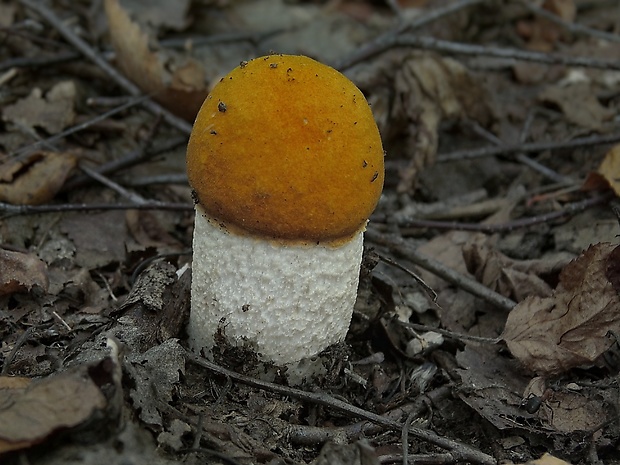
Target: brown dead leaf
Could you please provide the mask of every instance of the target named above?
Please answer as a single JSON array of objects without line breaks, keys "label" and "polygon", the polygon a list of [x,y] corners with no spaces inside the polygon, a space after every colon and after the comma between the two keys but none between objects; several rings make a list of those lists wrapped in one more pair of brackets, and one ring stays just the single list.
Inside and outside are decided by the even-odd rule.
[{"label": "brown dead leaf", "polygon": [[101,391],[85,372],[69,372],[34,381],[25,386],[8,387],[0,390],[0,453],[26,448],[44,441],[53,433],[61,429],[71,428],[84,422],[97,410],[105,408],[107,402]]},{"label": "brown dead leaf", "polygon": [[604,128],[604,123],[609,121],[614,117],[615,113],[612,109],[604,107],[597,98],[595,92],[593,92],[591,84],[586,82],[576,82],[565,86],[555,85],[550,86],[543,90],[539,97],[540,100],[546,103],[552,103],[560,108],[567,120],[575,124],[580,127],[595,130],[600,130]]},{"label": "brown dead leaf", "polygon": [[17,5],[13,3],[0,3],[0,27],[5,28],[10,27],[13,23],[15,18],[15,14],[17,10]]},{"label": "brown dead leaf", "polygon": [[87,215],[78,215],[62,218],[60,228],[72,241],[76,246],[75,263],[79,266],[90,270],[116,262],[122,262],[126,256],[126,243],[128,242],[127,229],[124,219],[124,213],[119,211],[110,211],[102,213]]},{"label": "brown dead leaf", "polygon": [[166,28],[180,31],[187,27],[189,22],[188,15],[191,0],[150,0],[145,2],[144,0],[123,0],[123,7],[130,11],[139,11],[141,21],[156,28]]},{"label": "brown dead leaf", "polygon": [[463,351],[457,351],[456,358],[459,367],[457,371],[460,377],[463,389],[459,390],[458,397],[499,430],[509,430],[515,427],[515,419],[520,418],[524,419],[526,424],[535,424],[529,421],[534,417],[521,407],[522,398],[521,394],[527,385],[528,381],[521,368],[507,357],[500,356],[500,347],[488,344],[484,345],[467,344]]},{"label": "brown dead leaf", "polygon": [[[208,92],[204,68],[196,60],[175,54],[171,51],[161,51],[157,53],[151,50],[149,43],[154,41],[136,22],[132,21],[128,14],[121,6],[118,0],[105,0],[104,4],[107,18],[109,23],[111,40],[117,54],[116,59],[119,67],[125,75],[146,92],[154,94],[155,99],[175,114],[192,122]],[[164,54],[168,56],[168,60],[163,61]]]},{"label": "brown dead leaf", "polygon": [[140,210],[128,210],[126,213],[126,219],[127,225],[132,235],[136,241],[145,247],[165,248],[166,247],[182,247],[182,244],[165,230],[160,223],[156,215],[152,212]]},{"label": "brown dead leaf", "polygon": [[534,460],[526,462],[524,465],[571,465],[570,463],[555,457],[547,453],[545,453],[541,458]]},{"label": "brown dead leaf", "polygon": [[37,286],[47,292],[49,284],[48,272],[46,264],[34,255],[1,249],[0,250],[0,295],[7,295],[19,292],[29,292],[33,287]]},{"label": "brown dead leaf", "polygon": [[21,389],[25,389],[33,380],[30,378],[15,376],[0,376],[0,392],[3,390],[7,390],[11,389],[14,390]]},{"label": "brown dead leaf", "polygon": [[[554,45],[566,35],[564,28],[554,22],[542,17],[537,16],[532,20],[522,20],[517,23],[517,33],[528,40],[528,48],[540,51],[548,52],[553,50]],[[576,16],[576,6],[573,0],[545,0],[542,5],[542,8],[557,16],[561,19],[569,23],[573,22]]]},{"label": "brown dead leaf", "polygon": [[596,430],[596,427],[606,420],[608,411],[604,400],[598,396],[593,396],[592,391],[584,390],[558,389],[548,388],[547,380],[542,377],[535,377],[529,383],[523,394],[523,399],[539,398],[542,402],[535,413],[538,419],[548,431],[552,430],[558,433],[563,434]]},{"label": "brown dead leaf", "polygon": [[618,246],[608,243],[601,243],[592,246],[562,270],[559,284],[552,297],[529,297],[517,305],[509,314],[502,337],[513,355],[529,369],[541,375],[551,375],[558,374],[579,366],[590,366],[602,354],[610,348],[612,342],[607,336],[610,331],[620,334],[620,320],[617,272],[619,251]]},{"label": "brown dead leaf", "polygon": [[493,247],[486,235],[474,235],[470,241],[463,246],[463,256],[469,272],[475,276],[478,281],[497,292],[518,302],[529,296],[549,297],[552,293],[552,288],[539,276],[557,272],[570,261],[570,255],[566,254],[558,255],[543,259],[529,260],[518,260],[510,258]]},{"label": "brown dead leaf", "polygon": [[56,134],[74,123],[75,117],[74,107],[76,95],[75,83],[71,81],[64,81],[57,84],[43,97],[42,92],[39,88],[33,89],[29,96],[18,101],[14,104],[5,107],[2,113],[3,120],[30,128],[41,127],[51,134]]},{"label": "brown dead leaf", "polygon": [[461,64],[455,60],[428,53],[414,53],[401,62],[395,78],[395,89],[396,95],[391,117],[396,121],[404,121],[409,135],[408,149],[411,160],[408,167],[401,172],[400,191],[410,191],[415,177],[420,170],[434,163],[438,144],[438,126],[441,120],[467,118],[478,122],[483,126],[488,125],[494,118],[491,98],[480,81]]},{"label": "brown dead leaf", "polygon": [[565,433],[571,433],[577,431],[593,431],[605,420],[607,411],[606,407],[600,399],[593,399],[581,393],[577,392],[565,391],[567,392],[556,392],[553,397],[548,406],[548,412],[542,413],[549,416],[548,423],[557,431]]},{"label": "brown dead leaf", "polygon": [[76,164],[76,159],[71,153],[60,153],[39,151],[31,154],[26,158],[14,159],[10,158],[0,159],[0,201],[15,204],[21,204],[34,205],[49,202],[61,188]]},{"label": "brown dead leaf", "polygon": [[596,189],[600,189],[608,187],[612,188],[616,194],[620,196],[620,145],[614,145],[606,154],[597,171],[589,174],[583,185],[584,190]]},{"label": "brown dead leaf", "polygon": [[140,419],[148,425],[163,426],[162,407],[172,401],[175,389],[185,371],[185,363],[184,350],[177,339],[171,339],[153,347],[144,353],[135,355],[128,361],[132,366],[135,385],[130,394],[133,403],[140,412]]},{"label": "brown dead leaf", "polygon": [[557,16],[563,20],[567,22],[574,22],[576,15],[576,6],[573,0],[545,0],[543,7],[547,10],[553,13]]}]

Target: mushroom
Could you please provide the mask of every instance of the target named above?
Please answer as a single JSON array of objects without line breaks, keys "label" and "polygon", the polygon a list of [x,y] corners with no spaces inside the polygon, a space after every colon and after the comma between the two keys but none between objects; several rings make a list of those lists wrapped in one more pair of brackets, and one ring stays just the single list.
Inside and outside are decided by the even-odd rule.
[{"label": "mushroom", "polygon": [[334,69],[304,56],[270,55],[244,62],[219,81],[203,104],[196,118],[187,149],[187,173],[196,201],[190,319],[188,329],[191,347],[196,351],[207,349],[207,356],[221,342],[254,350],[261,360],[283,365],[293,363],[314,355],[333,344],[343,341],[348,330],[356,297],[363,243],[363,232],[381,194],[384,176],[384,154],[378,129],[364,95],[349,79]]}]

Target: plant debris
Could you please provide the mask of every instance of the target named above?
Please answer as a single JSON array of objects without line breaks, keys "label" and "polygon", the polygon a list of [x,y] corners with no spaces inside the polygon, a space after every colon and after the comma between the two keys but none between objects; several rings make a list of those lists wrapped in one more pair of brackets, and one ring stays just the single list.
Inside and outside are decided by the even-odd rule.
[{"label": "plant debris", "polygon": [[[620,33],[616,6],[605,0],[490,1],[486,0],[313,1],[111,0],[95,2],[8,0],[0,3],[0,325],[0,460],[1,464],[70,465],[88,463],[210,464],[311,464],[372,465],[388,463],[583,465],[620,462],[620,364],[619,279]],[[188,350],[186,328],[190,307],[193,200],[185,172],[185,146],[196,113],[212,85],[239,63],[271,53],[304,54],[341,70],[364,92],[379,126],[386,151],[385,189],[365,232],[365,255],[355,311],[346,341],[305,362],[315,375],[296,387],[288,384],[291,368],[258,363],[255,351],[221,344],[215,362]]]}]

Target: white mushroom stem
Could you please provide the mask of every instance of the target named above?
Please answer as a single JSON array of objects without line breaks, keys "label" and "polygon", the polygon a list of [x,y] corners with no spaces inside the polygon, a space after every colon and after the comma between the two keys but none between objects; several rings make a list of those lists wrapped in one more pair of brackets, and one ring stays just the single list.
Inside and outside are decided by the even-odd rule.
[{"label": "white mushroom stem", "polygon": [[283,245],[275,241],[235,234],[224,229],[206,215],[201,207],[197,204],[193,245],[191,312],[188,330],[192,347],[196,351],[206,348],[208,356],[214,344],[214,335],[219,331],[232,346],[245,346],[254,349],[262,358],[280,364],[293,363],[316,354],[333,344],[343,341],[348,330],[356,297],[363,246],[363,232],[359,232],[348,242],[338,246],[308,245]]}]

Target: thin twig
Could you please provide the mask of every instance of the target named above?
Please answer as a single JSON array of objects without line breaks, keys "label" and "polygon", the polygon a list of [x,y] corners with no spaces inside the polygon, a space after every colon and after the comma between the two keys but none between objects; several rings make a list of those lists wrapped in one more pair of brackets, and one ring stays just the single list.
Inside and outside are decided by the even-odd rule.
[{"label": "thin twig", "polygon": [[437,303],[437,295],[435,291],[420,277],[415,273],[392,259],[381,254],[377,252],[377,254],[381,261],[401,270],[410,276],[422,287],[433,302]]},{"label": "thin twig", "polygon": [[397,28],[381,35],[355,52],[350,56],[342,60],[334,66],[337,69],[344,70],[377,54],[386,49],[386,43],[390,43],[395,37],[407,31],[418,29],[451,14],[453,14],[468,7],[487,2],[489,0],[460,0],[442,7],[434,9],[410,21],[401,23]]},{"label": "thin twig", "polygon": [[207,45],[226,43],[247,41],[255,45],[273,36],[287,32],[296,26],[289,26],[261,32],[238,32],[214,34],[207,36],[193,36],[178,38],[166,39],[159,41],[159,45],[165,47],[181,49],[185,50],[189,47],[196,48]]},{"label": "thin twig", "polygon": [[148,99],[148,96],[143,96],[141,97],[132,99],[128,102],[122,105],[97,116],[77,125],[71,127],[59,133],[45,139],[41,140],[22,148],[11,154],[12,157],[17,157],[31,153],[42,146],[47,146],[67,136],[83,130],[129,108],[142,103]]},{"label": "thin twig", "polygon": [[55,311],[51,311],[52,315],[58,320],[65,329],[70,332],[73,330],[69,324]]},{"label": "thin twig", "polygon": [[481,298],[501,309],[509,311],[517,304],[514,301],[497,293],[469,277],[461,274],[453,270],[436,260],[421,253],[413,246],[408,243],[401,236],[380,234],[374,228],[369,227],[365,234],[367,239],[377,244],[382,245],[395,252],[403,256],[417,265],[427,270],[440,277],[446,281],[463,289],[473,295]]},{"label": "thin twig", "polygon": [[143,197],[136,193],[130,191],[121,186],[117,183],[113,181],[101,174],[85,166],[80,166],[80,169],[86,173],[89,176],[97,181],[113,190],[119,194],[123,197],[132,202],[138,204],[143,204],[147,202]]},{"label": "thin twig", "polygon": [[[571,184],[575,182],[571,179],[563,176],[548,167],[529,157],[523,153],[516,153],[515,156],[516,160],[527,166],[546,177],[556,183]],[[475,132],[490,142],[497,146],[504,146],[503,141],[478,123],[471,120],[470,125]],[[529,120],[534,113],[530,112],[519,138],[519,143],[524,144],[527,139],[527,133],[531,123]]]},{"label": "thin twig", "polygon": [[451,454],[447,453],[439,454],[415,454],[404,456],[404,454],[392,453],[384,454],[377,457],[379,463],[381,464],[400,463],[432,465],[451,465],[455,463],[455,461]]},{"label": "thin twig", "polygon": [[32,333],[34,327],[30,326],[20,336],[15,343],[13,348],[7,356],[4,361],[3,367],[0,373],[3,377],[9,373],[9,368],[13,361],[18,351],[25,343],[28,339]]},{"label": "thin twig", "polygon": [[587,199],[569,204],[560,210],[550,212],[534,216],[500,223],[490,224],[430,220],[410,218],[399,221],[398,226],[405,228],[427,228],[445,230],[453,230],[483,232],[490,234],[501,232],[507,232],[519,229],[547,223],[557,220],[562,219],[597,205],[605,204],[615,197],[614,192],[606,192]]},{"label": "thin twig", "polygon": [[501,340],[501,338],[492,338],[462,334],[457,333],[444,329],[431,327],[426,325],[404,322],[397,320],[398,324],[411,328],[417,331],[428,331],[437,333],[452,339],[463,341],[468,341],[489,344],[498,344]]},{"label": "thin twig", "polygon": [[571,23],[566,21],[549,11],[539,7],[530,1],[519,0],[518,3],[520,4],[537,16],[544,18],[558,25],[572,33],[594,37],[612,42],[620,42],[620,35],[615,34],[595,29],[576,23]]},{"label": "thin twig", "polygon": [[[184,136],[173,138],[168,140],[159,146],[148,149],[140,148],[131,152],[122,158],[113,160],[94,169],[95,172],[108,175],[129,167],[134,166],[155,156],[172,150],[186,143],[188,139]],[[89,184],[89,177],[82,175],[70,179],[63,187],[62,191],[68,191]]]},{"label": "thin twig", "polygon": [[0,212],[6,212],[4,216],[51,213],[74,211],[123,210],[129,210],[133,209],[140,210],[157,210],[180,211],[194,211],[193,204],[165,202],[151,200],[146,200],[143,204],[128,203],[121,203],[117,204],[103,203],[94,203],[88,204],[84,203],[76,204],[55,204],[33,205],[13,205],[0,202]]},{"label": "thin twig", "polygon": [[[136,85],[121,74],[102,57],[86,42],[69,29],[57,15],[42,2],[31,0],[19,0],[21,4],[36,12],[52,25],[65,39],[75,47],[87,58],[97,65],[103,71],[115,82],[127,92],[134,96],[139,96],[143,95],[142,91]],[[152,100],[145,100],[142,104],[146,109],[156,115],[161,115],[169,124],[185,134],[190,134],[192,127],[189,123],[177,117]]]},{"label": "thin twig", "polygon": [[411,412],[408,416],[403,426],[401,434],[402,452],[402,465],[408,465],[409,460],[408,456],[409,448],[409,439],[408,441],[409,429],[414,419],[417,418],[416,412]]},{"label": "thin twig", "polygon": [[620,62],[616,60],[604,60],[590,57],[568,56],[555,53],[545,53],[515,49],[455,42],[438,39],[431,37],[408,34],[394,37],[391,41],[385,43],[383,50],[377,48],[376,53],[395,47],[410,47],[460,55],[475,56],[486,56],[555,65],[561,65],[614,70],[620,70]]},{"label": "thin twig", "polygon": [[43,67],[63,63],[77,59],[81,56],[79,53],[72,51],[62,52],[58,54],[47,56],[19,57],[5,60],[0,63],[0,71],[12,68],[32,68]]},{"label": "thin twig", "polygon": [[452,161],[503,155],[519,152],[527,153],[583,147],[587,146],[611,144],[620,141],[620,133],[614,133],[605,135],[597,135],[578,138],[566,141],[538,142],[497,146],[484,147],[476,149],[463,150],[437,155],[437,163]]},{"label": "thin twig", "polygon": [[[574,180],[567,176],[562,175],[546,166],[531,158],[523,152],[516,153],[516,159],[523,164],[538,172],[554,182],[569,185],[574,184]],[[529,138],[531,127],[539,111],[536,108],[529,111],[519,135],[519,143],[525,144]],[[498,146],[504,145],[499,140]]]},{"label": "thin twig", "polygon": [[121,182],[125,185],[135,187],[146,186],[160,184],[173,184],[188,185],[188,179],[186,174],[182,173],[170,173],[172,174],[167,174],[147,176],[127,178],[123,177]]},{"label": "thin twig", "polygon": [[[295,398],[307,402],[320,405],[364,419],[383,426],[397,432],[402,430],[403,423],[360,408],[321,392],[309,392],[260,380],[231,371],[192,353],[186,352],[187,361],[220,375],[225,376],[252,387]],[[411,426],[409,430],[409,434],[450,451],[455,461],[462,461],[486,465],[496,465],[494,458],[470,446],[438,435],[432,431]]]}]

